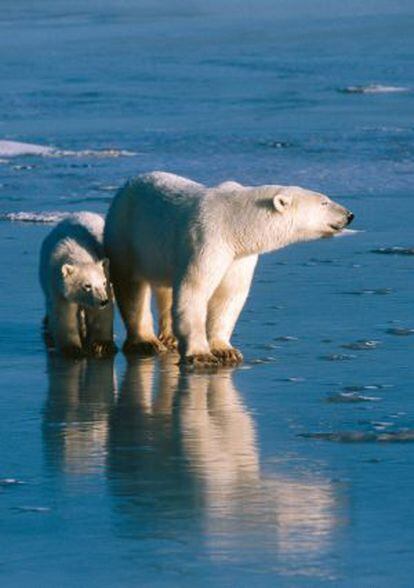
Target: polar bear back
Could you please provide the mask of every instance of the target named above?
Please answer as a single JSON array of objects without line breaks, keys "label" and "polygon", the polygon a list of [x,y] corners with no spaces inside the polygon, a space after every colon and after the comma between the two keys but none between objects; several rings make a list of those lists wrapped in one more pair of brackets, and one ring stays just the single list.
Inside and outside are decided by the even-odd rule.
[{"label": "polar bear back", "polygon": [[161,172],[154,172],[148,174],[140,175],[122,187],[115,197],[108,212],[105,228],[105,247],[112,256],[116,256],[120,267],[124,263],[125,269],[131,267],[130,258],[139,259],[138,266],[155,281],[165,281],[161,276],[170,275],[178,260],[186,258],[184,251],[191,236],[191,227],[201,218],[200,209],[206,193],[206,187],[196,182],[172,174]]}]

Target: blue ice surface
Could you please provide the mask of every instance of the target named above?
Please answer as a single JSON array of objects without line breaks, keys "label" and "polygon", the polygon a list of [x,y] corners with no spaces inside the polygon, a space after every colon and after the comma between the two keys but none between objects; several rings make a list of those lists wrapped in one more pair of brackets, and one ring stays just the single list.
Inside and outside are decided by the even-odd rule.
[{"label": "blue ice surface", "polygon": [[[413,91],[414,9],[411,1],[237,1],[175,2],[3,0],[0,18],[0,140],[56,148],[56,155],[10,155],[10,144],[0,143],[0,218],[22,212],[39,221],[45,213],[87,209],[104,213],[118,185],[139,172],[157,169],[172,171],[211,185],[229,179],[252,184],[270,183],[299,185],[327,193],[353,210],[360,234],[296,246],[262,257],[249,300],[237,326],[234,343],[245,353],[245,366],[212,374],[179,374],[172,358],[126,361],[120,354],[115,361],[66,361],[46,355],[40,333],[43,304],[37,280],[37,252],[49,226],[40,223],[0,222],[1,263],[0,280],[1,419],[0,436],[0,585],[5,587],[36,586],[266,586],[408,586],[412,584],[414,527],[412,513],[414,404],[413,395],[414,200]],[[118,344],[125,335],[117,319]]]}]

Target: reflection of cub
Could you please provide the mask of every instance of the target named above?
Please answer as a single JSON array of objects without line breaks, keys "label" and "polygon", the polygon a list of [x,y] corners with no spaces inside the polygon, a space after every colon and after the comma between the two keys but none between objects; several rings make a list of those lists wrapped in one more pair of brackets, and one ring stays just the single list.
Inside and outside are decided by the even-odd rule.
[{"label": "reflection of cub", "polygon": [[96,356],[109,356],[117,350],[113,342],[113,299],[108,278],[108,260],[104,258],[102,240],[104,221],[100,215],[84,212],[75,214],[58,224],[45,239],[42,245],[39,270],[41,283],[46,299],[46,318],[45,322],[49,341],[62,355],[77,356],[87,353]]},{"label": "reflection of cub", "polygon": [[49,389],[44,411],[43,429],[49,463],[59,467],[68,474],[86,474],[95,472],[104,465],[108,432],[108,416],[114,401],[114,394],[116,385],[114,372],[113,357],[104,360],[84,359],[77,361],[70,361],[55,355],[48,355],[48,369]]}]

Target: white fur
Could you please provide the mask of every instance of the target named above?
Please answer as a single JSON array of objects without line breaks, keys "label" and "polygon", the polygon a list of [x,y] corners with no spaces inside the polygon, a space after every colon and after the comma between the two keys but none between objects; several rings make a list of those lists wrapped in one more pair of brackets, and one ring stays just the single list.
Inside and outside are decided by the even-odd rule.
[{"label": "white fur", "polygon": [[157,296],[161,319],[161,339],[172,336],[172,321],[168,317],[172,306],[174,331],[178,338],[181,353],[186,356],[201,357],[208,363],[212,352],[225,358],[232,350],[230,339],[237,319],[247,297],[258,255],[297,242],[333,235],[348,223],[347,210],[323,195],[296,187],[271,185],[256,187],[246,187],[234,182],[227,182],[211,188],[172,174],[156,172],[140,176],[125,185],[115,197],[108,214],[105,229],[105,246],[111,262],[111,269],[116,295],[127,330],[127,344],[150,342],[157,348],[150,309],[150,287],[163,293]]},{"label": "white fur", "polygon": [[113,298],[109,281],[109,273],[108,260],[104,257],[103,242],[103,234],[104,222],[101,216],[87,212],[81,212],[73,215],[62,221],[51,231],[42,244],[40,259],[39,275],[46,302],[46,314],[47,328],[54,344],[60,352],[79,353],[85,345],[91,349],[102,349],[103,343],[108,349],[113,347]]}]

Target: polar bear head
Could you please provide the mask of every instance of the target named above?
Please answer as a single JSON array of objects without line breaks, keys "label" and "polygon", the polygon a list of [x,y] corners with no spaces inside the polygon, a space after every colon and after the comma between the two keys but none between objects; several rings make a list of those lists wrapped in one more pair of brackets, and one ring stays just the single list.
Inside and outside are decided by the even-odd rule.
[{"label": "polar bear head", "polygon": [[290,241],[304,241],[333,236],[343,230],[353,220],[354,216],[349,210],[322,194],[303,189],[299,187],[285,186],[277,189],[273,197],[272,203],[275,216],[275,223],[279,226],[284,224],[291,235]]},{"label": "polar bear head", "polygon": [[108,304],[110,300],[110,286],[108,280],[109,260],[104,259],[97,262],[71,264],[69,263],[62,264],[61,270],[63,287],[63,294],[66,300],[81,305],[79,306],[94,308],[105,308]]},{"label": "polar bear head", "polygon": [[237,207],[233,206],[227,221],[231,236],[231,245],[238,255],[258,254],[276,250],[297,242],[329,237],[341,232],[353,220],[354,215],[344,207],[330,199],[325,195],[294,186],[266,185],[255,188],[248,187],[233,191],[232,197]]}]

